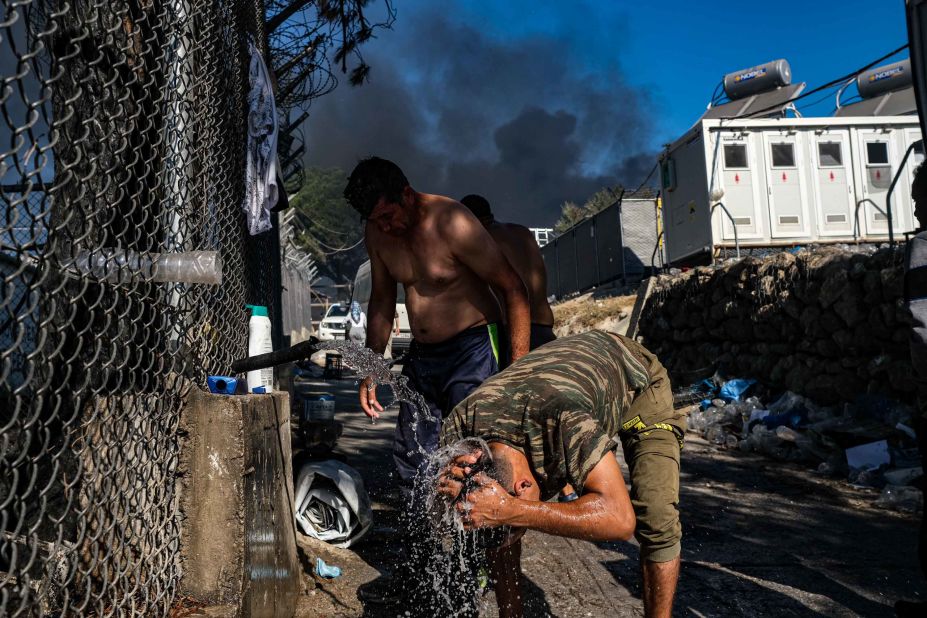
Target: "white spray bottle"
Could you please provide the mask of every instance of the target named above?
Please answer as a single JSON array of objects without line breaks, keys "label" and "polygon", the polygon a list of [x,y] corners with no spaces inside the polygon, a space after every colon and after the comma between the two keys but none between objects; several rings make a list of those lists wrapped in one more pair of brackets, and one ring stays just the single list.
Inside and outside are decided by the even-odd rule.
[{"label": "white spray bottle", "polygon": [[[269,353],[273,351],[271,332],[271,324],[266,306],[246,305],[252,312],[249,322],[249,336],[248,355],[253,356]],[[248,393],[252,393],[256,387],[263,387],[266,393],[272,392],[273,384],[273,368],[271,367],[247,372],[247,385]]]}]

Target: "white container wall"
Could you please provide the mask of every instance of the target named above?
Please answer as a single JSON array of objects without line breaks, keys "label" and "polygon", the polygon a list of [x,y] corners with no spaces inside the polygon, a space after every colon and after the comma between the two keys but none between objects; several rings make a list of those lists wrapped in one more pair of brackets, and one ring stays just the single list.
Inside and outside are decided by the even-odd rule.
[{"label": "white container wall", "polygon": [[[804,244],[853,241],[857,208],[859,212],[859,241],[884,241],[888,236],[887,195],[907,149],[922,137],[915,116],[893,117],[789,118],[780,119],[734,120],[701,119],[682,139],[667,148],[661,159],[662,166],[665,238],[668,261],[673,264],[708,256],[718,247],[734,247],[736,230],[740,247],[788,246]],[[925,159],[922,146],[908,158],[891,199],[894,235],[899,238],[914,226],[910,186],[916,165]],[[729,218],[711,199],[712,193],[730,214]]]}]

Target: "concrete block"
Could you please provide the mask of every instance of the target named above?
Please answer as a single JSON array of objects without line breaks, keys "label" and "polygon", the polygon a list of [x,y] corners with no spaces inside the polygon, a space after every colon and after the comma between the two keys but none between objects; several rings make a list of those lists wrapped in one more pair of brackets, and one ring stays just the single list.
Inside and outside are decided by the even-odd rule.
[{"label": "concrete block", "polygon": [[293,616],[301,573],[296,547],[289,401],[286,393],[240,396],[218,396],[196,390],[189,396],[181,418],[180,474],[178,480],[181,515],[181,557],[182,577],[178,591],[206,604],[232,606],[239,618]]}]

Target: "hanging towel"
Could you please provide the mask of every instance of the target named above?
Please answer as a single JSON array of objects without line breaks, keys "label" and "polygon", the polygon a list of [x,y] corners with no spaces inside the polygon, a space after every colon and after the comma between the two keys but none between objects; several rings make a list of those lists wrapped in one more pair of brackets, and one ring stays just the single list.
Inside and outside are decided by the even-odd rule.
[{"label": "hanging towel", "polygon": [[248,107],[248,126],[244,207],[250,235],[257,235],[272,228],[270,212],[277,205],[279,188],[277,182],[277,143],[278,127],[271,80],[261,54],[252,41],[249,41],[250,57]]}]

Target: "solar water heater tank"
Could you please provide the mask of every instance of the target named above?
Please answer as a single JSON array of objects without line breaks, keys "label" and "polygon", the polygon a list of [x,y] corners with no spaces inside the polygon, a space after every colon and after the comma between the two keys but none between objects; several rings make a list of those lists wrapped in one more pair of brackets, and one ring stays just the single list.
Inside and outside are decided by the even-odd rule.
[{"label": "solar water heater tank", "polygon": [[910,60],[906,59],[901,61],[875,68],[860,74],[857,78],[857,86],[860,96],[864,99],[869,99],[893,91],[909,87],[913,84]]},{"label": "solar water heater tank", "polygon": [[780,59],[756,66],[727,74],[723,80],[724,91],[731,100],[739,99],[759,93],[768,91],[791,84],[791,71],[789,63],[784,59]]}]

